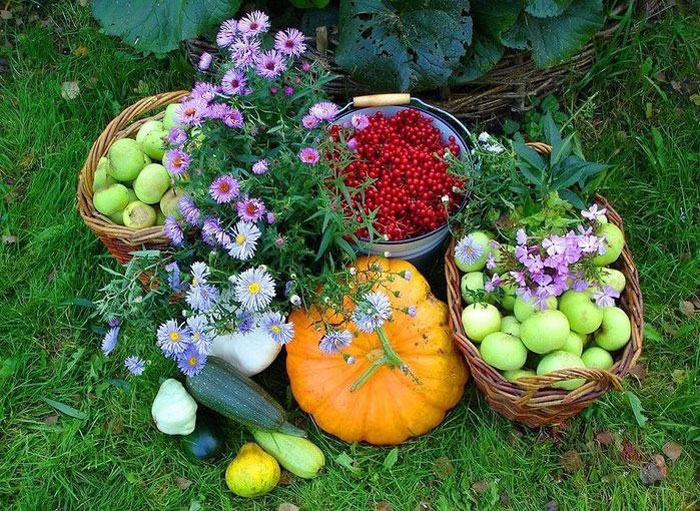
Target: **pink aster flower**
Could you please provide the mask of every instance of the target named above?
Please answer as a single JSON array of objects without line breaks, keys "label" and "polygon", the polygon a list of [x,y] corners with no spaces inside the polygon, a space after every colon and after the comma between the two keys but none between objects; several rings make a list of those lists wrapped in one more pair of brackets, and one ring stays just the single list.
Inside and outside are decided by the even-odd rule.
[{"label": "pink aster flower", "polygon": [[237,213],[241,219],[248,222],[256,222],[260,220],[266,212],[266,208],[264,203],[262,200],[253,198],[246,198],[236,203]]},{"label": "pink aster flower", "polygon": [[191,92],[190,95],[192,99],[201,98],[207,102],[211,102],[215,97],[216,93],[215,88],[211,83],[205,82],[197,82]]},{"label": "pink aster flower", "polygon": [[355,129],[359,131],[365,129],[369,124],[369,119],[366,115],[362,114],[354,114],[351,118],[351,124]]},{"label": "pink aster flower", "polygon": [[259,56],[260,50],[260,42],[254,39],[240,38],[233,42],[230,48],[231,52],[231,57],[235,67],[240,69],[244,69],[254,64]]},{"label": "pink aster flower", "polygon": [[299,56],[306,50],[306,46],[304,42],[304,36],[302,32],[294,28],[290,28],[285,31],[280,31],[275,34],[275,48],[283,54],[291,56]]},{"label": "pink aster flower", "polygon": [[225,125],[231,128],[240,128],[243,126],[244,120],[242,113],[238,109],[233,107],[229,107],[223,114],[221,118]]},{"label": "pink aster flower", "polygon": [[177,147],[182,145],[187,141],[187,136],[186,132],[182,129],[178,127],[172,127],[169,131],[168,138],[168,142],[172,145]]},{"label": "pink aster flower", "polygon": [[231,69],[224,74],[221,85],[222,87],[222,91],[227,95],[241,95],[245,88],[247,81],[246,76],[241,72],[235,69]]},{"label": "pink aster flower", "polygon": [[249,37],[258,35],[265,32],[270,28],[269,17],[264,13],[262,11],[256,10],[243,17],[238,23],[238,29],[241,34]]},{"label": "pink aster flower", "polygon": [[208,102],[201,98],[193,98],[182,102],[175,110],[174,118],[176,122],[187,125],[194,126],[199,126],[204,118],[208,108]]},{"label": "pink aster flower", "polygon": [[311,64],[308,62],[303,62],[301,68],[302,66],[302,71],[306,72],[305,73],[310,71],[311,67]]},{"label": "pink aster flower", "polygon": [[234,39],[236,35],[237,31],[237,21],[234,19],[229,19],[222,23],[216,37],[216,42],[219,47],[226,47],[230,46]]},{"label": "pink aster flower", "polygon": [[281,54],[275,50],[268,50],[261,53],[256,62],[255,70],[261,76],[267,79],[273,79],[280,75],[286,68],[285,62]]},{"label": "pink aster flower", "polygon": [[240,187],[238,181],[230,175],[223,175],[216,178],[212,183],[209,189],[210,196],[219,204],[229,203],[239,195],[240,191]]},{"label": "pink aster flower", "polygon": [[216,119],[221,120],[225,116],[230,106],[224,103],[214,103],[209,106],[207,116],[212,119]]},{"label": "pink aster flower", "polygon": [[309,113],[321,121],[329,121],[333,119],[337,114],[339,109],[337,105],[331,102],[320,102],[314,105],[310,108]]},{"label": "pink aster flower", "polygon": [[203,52],[200,56],[197,67],[200,71],[204,71],[208,70],[211,65],[213,58],[211,54],[207,52]]},{"label": "pink aster flower", "polygon": [[287,96],[292,96],[294,93],[294,88],[291,86],[285,86],[283,90],[284,94]]},{"label": "pink aster flower", "polygon": [[190,225],[195,226],[199,225],[201,218],[201,212],[194,202],[191,197],[187,195],[183,195],[178,201],[178,209],[187,223]]},{"label": "pink aster flower", "polygon": [[309,130],[317,127],[319,123],[319,120],[314,116],[310,114],[306,115],[302,118],[302,124],[304,128],[309,129]]},{"label": "pink aster flower", "polygon": [[307,147],[300,150],[298,156],[302,162],[311,165],[315,165],[320,160],[320,156],[317,150],[311,147]]},{"label": "pink aster flower", "polygon": [[354,136],[347,141],[347,146],[351,151],[355,151],[357,149],[357,145],[358,143],[356,138]]},{"label": "pink aster flower", "polygon": [[269,163],[267,159],[262,159],[253,164],[252,168],[252,172],[257,175],[261,175],[265,174],[268,170],[269,166]]},{"label": "pink aster flower", "polygon": [[172,149],[165,152],[163,159],[163,163],[166,169],[171,176],[179,176],[187,172],[191,160],[189,155],[180,149]]},{"label": "pink aster flower", "polygon": [[163,234],[169,239],[171,244],[176,247],[182,246],[184,241],[184,235],[183,231],[178,222],[174,217],[170,217],[170,216],[165,219],[162,230]]}]

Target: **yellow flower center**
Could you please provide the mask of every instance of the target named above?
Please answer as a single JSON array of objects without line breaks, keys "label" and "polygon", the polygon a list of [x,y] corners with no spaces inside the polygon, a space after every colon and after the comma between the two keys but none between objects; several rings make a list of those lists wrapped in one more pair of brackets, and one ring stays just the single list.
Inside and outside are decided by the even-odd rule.
[{"label": "yellow flower center", "polygon": [[272,332],[277,334],[281,333],[282,330],[280,326],[278,325],[273,325],[271,328],[271,330]]},{"label": "yellow flower center", "polygon": [[253,295],[257,294],[261,291],[261,287],[259,283],[258,282],[254,282],[248,285],[248,289],[249,293]]},{"label": "yellow flower center", "polygon": [[199,341],[201,338],[200,334],[196,332],[192,334],[192,336],[195,341]]},{"label": "yellow flower center", "polygon": [[180,336],[179,332],[175,331],[174,331],[169,334],[169,337],[172,342],[179,342],[180,338]]},{"label": "yellow flower center", "polygon": [[465,251],[467,255],[472,255],[474,251],[472,247],[469,246],[465,248]]},{"label": "yellow flower center", "polygon": [[240,245],[244,244],[246,240],[246,236],[243,234],[238,234],[236,237],[236,242],[239,246]]},{"label": "yellow flower center", "polygon": [[193,356],[190,356],[188,359],[188,364],[191,366],[196,366],[198,361],[197,357]]}]

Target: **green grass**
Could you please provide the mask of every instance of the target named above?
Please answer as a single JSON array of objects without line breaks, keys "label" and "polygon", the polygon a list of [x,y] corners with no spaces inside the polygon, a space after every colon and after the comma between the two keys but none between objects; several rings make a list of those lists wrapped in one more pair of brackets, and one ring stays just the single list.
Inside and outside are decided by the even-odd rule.
[{"label": "green grass", "polygon": [[[99,264],[115,266],[103,247],[81,221],[74,207],[77,175],[90,146],[105,124],[125,106],[145,95],[187,86],[193,77],[179,55],[167,60],[140,57],[98,32],[85,8],[60,1],[38,16],[52,21],[45,27],[31,18],[18,28],[8,19],[0,52],[11,68],[0,76],[0,232],[5,237],[0,246],[0,502],[6,509],[173,510],[202,509],[273,510],[286,501],[306,510],[369,510],[381,502],[391,503],[394,510],[541,509],[552,499],[564,510],[631,509],[666,510],[696,509],[700,498],[697,461],[700,450],[700,321],[680,312],[679,302],[697,295],[700,282],[700,187],[700,111],[688,97],[700,91],[697,66],[700,59],[700,24],[697,11],[679,9],[659,23],[604,49],[598,65],[584,77],[573,76],[571,89],[563,98],[573,111],[588,97],[595,96],[575,121],[590,156],[612,163],[614,169],[602,190],[626,220],[626,233],[640,271],[647,323],[651,326],[641,362],[650,374],[639,384],[628,378],[624,389],[640,398],[648,423],[639,428],[625,393],[610,393],[559,432],[529,431],[493,413],[471,383],[462,402],[432,434],[398,447],[398,460],[390,469],[383,466],[390,449],[347,444],[321,434],[306,420],[313,438],[328,456],[327,472],[320,478],[277,487],[267,498],[243,502],[228,491],[223,482],[224,467],[249,435],[233,424],[228,431],[231,454],[214,466],[193,465],[178,451],[176,439],[158,433],[150,419],[150,403],[158,385],[157,360],[142,379],[130,379],[127,387],[109,379],[126,377],[121,361],[134,345],[150,342],[152,332],[127,331],[114,357],[102,358],[90,310],[65,303],[77,297],[94,299],[107,279]],[[671,439],[686,449],[679,461],[669,464],[667,479],[650,487],[640,483],[640,462],[623,460],[619,452],[623,439],[634,444],[645,462]],[[281,365],[277,363],[262,380],[291,409]],[[52,423],[54,410],[42,398],[59,400],[89,415],[85,421],[62,414]],[[563,469],[560,457],[571,448],[581,455],[582,467],[570,474]],[[71,101],[61,98],[61,83],[78,80],[81,94]],[[614,432],[615,444],[602,449],[593,438],[600,431]],[[353,472],[336,461],[343,452],[357,463]],[[175,476],[194,481],[186,491],[177,487]],[[488,481],[484,494],[472,489],[473,482]]]}]

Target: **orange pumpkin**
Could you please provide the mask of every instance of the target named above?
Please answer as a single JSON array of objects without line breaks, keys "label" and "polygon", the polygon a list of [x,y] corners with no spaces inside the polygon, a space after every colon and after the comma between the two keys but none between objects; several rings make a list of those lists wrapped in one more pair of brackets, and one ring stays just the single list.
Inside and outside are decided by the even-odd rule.
[{"label": "orange pumpkin", "polygon": [[[342,326],[355,334],[352,344],[340,353],[326,354],[319,349],[319,343],[324,334],[323,329],[316,329],[321,317],[318,311],[295,310],[289,318],[295,325],[296,337],[287,347],[287,369],[293,394],[302,409],[311,414],[320,428],[346,441],[365,441],[375,444],[394,444],[425,433],[440,423],[446,414],[461,398],[468,375],[463,359],[454,346],[448,323],[447,305],[432,296],[428,283],[413,265],[403,260],[364,256],[356,261],[358,279],[366,278],[367,272],[382,271],[379,287],[389,298],[394,309],[404,309],[412,305],[416,307],[415,318],[395,310],[391,321],[386,322],[382,328],[390,347],[382,343],[377,333],[363,333],[350,324]],[[403,363],[402,367],[389,363],[392,349]],[[397,275],[409,270],[412,276],[408,280]],[[352,365],[345,360],[348,356],[355,357]],[[348,298],[346,307],[353,306]]]}]

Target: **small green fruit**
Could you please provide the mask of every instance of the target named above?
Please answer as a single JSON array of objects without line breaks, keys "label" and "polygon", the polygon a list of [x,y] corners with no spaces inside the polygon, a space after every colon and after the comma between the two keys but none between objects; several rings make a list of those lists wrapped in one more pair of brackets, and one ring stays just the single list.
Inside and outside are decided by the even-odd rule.
[{"label": "small green fruit", "polygon": [[546,310],[529,316],[522,324],[520,332],[522,341],[529,350],[539,354],[544,354],[556,350],[560,350],[566,342],[570,331],[568,320],[564,314],[556,310]]},{"label": "small green fruit", "polygon": [[610,370],[614,363],[613,359],[609,352],[608,352],[602,348],[593,346],[587,349],[581,356],[581,358],[585,365],[589,368],[605,370]]},{"label": "small green fruit", "polygon": [[631,336],[631,324],[628,316],[623,310],[617,307],[602,307],[603,314],[602,323],[600,328],[595,334],[595,342],[602,348],[609,351],[614,351],[623,347],[629,340]]},{"label": "small green fruit", "polygon": [[501,284],[500,288],[502,289],[504,294],[500,301],[503,308],[510,311],[514,310],[516,298],[515,290],[516,288],[514,284],[509,282]]},{"label": "small green fruit", "polygon": [[143,157],[144,167],[152,163],[152,159],[147,155],[144,153],[143,152]]},{"label": "small green fruit", "polygon": [[178,208],[178,201],[184,192],[178,188],[170,188],[163,196],[160,201],[160,209],[165,216],[171,216],[178,220],[182,218],[182,216]]},{"label": "small green fruit", "polygon": [[159,161],[163,158],[166,148],[164,139],[167,139],[168,134],[164,129],[152,129],[145,134],[141,145],[143,152],[151,158]]},{"label": "small green fruit", "polygon": [[492,250],[490,243],[492,236],[482,231],[475,231],[468,235],[469,242],[466,246],[467,256],[471,260],[474,255],[480,255],[471,262],[463,261],[455,253],[455,261],[460,270],[466,273],[481,270],[485,267],[487,257]]},{"label": "small green fruit", "polygon": [[96,168],[93,180],[93,193],[98,190],[112,184],[116,184],[116,180],[108,174],[109,164],[109,160],[105,157],[101,157]]},{"label": "small green fruit", "polygon": [[165,110],[164,117],[162,123],[163,129],[169,132],[170,128],[177,127],[184,128],[184,125],[180,124],[175,121],[175,112],[179,104],[175,103],[167,106]]},{"label": "small green fruit", "polygon": [[156,213],[154,208],[140,201],[136,201],[127,205],[123,212],[124,225],[131,228],[139,229],[155,225],[156,219]]},{"label": "small green fruit", "polygon": [[110,215],[108,215],[109,219],[114,223],[118,225],[124,225],[123,214],[123,210],[119,210],[114,213]]},{"label": "small green fruit", "polygon": [[462,317],[463,326],[469,339],[475,342],[481,342],[487,335],[500,331],[501,321],[501,315],[497,308],[490,304],[482,303],[475,303],[468,306],[463,310]]},{"label": "small green fruit", "polygon": [[134,190],[139,200],[147,204],[154,204],[159,202],[170,186],[170,177],[165,167],[159,164],[150,164],[141,171],[134,183]]},{"label": "small green fruit", "polygon": [[519,369],[524,365],[527,358],[527,350],[519,338],[500,332],[496,332],[490,334],[483,339],[480,346],[480,353],[485,362],[493,367],[502,370],[514,370]]},{"label": "small green fruit", "polygon": [[127,188],[128,197],[129,197],[127,205],[128,204],[134,202],[138,200],[138,198],[132,188]]},{"label": "small green fruit", "polygon": [[620,293],[623,291],[626,285],[626,278],[624,274],[620,271],[615,269],[609,268],[601,268],[602,278],[602,285],[611,287]]},{"label": "small green fruit", "polygon": [[128,192],[126,187],[120,184],[113,184],[96,191],[93,197],[93,203],[96,210],[102,214],[108,216],[116,212],[124,209],[128,203]]},{"label": "small green fruit", "polygon": [[587,293],[569,290],[562,295],[559,302],[559,310],[565,314],[569,322],[571,329],[582,334],[588,334],[593,332],[599,328],[602,320],[602,312],[600,308],[591,301]]},{"label": "small green fruit", "polygon": [[503,372],[503,376],[506,380],[510,381],[514,381],[524,377],[531,377],[536,376],[535,371],[527,369],[516,369],[518,370],[506,371]]},{"label": "small green fruit", "polygon": [[122,138],[114,142],[108,151],[109,165],[108,173],[117,180],[121,182],[125,182],[134,180],[144,166],[143,153],[135,140],[127,138]]},{"label": "small green fruit", "polygon": [[149,120],[144,123],[139,129],[136,135],[135,139],[138,144],[143,147],[143,143],[146,136],[150,132],[155,130],[160,131],[164,131],[164,129],[162,121],[154,120]]},{"label": "small green fruit", "polygon": [[[557,350],[543,357],[537,368],[537,375],[543,375],[558,370],[576,368],[585,368],[586,366],[580,357],[565,351]],[[562,381],[552,384],[551,387],[558,388],[571,391],[581,386],[585,383],[585,379],[579,378]]]},{"label": "small green fruit", "polygon": [[596,236],[605,236],[604,246],[607,250],[602,255],[598,255],[593,258],[593,264],[600,266],[605,266],[610,264],[617,260],[621,253],[624,245],[624,236],[621,230],[615,225],[610,223],[606,223],[599,226],[596,230]]},{"label": "small green fruit", "polygon": [[561,349],[568,352],[581,357],[583,350],[583,339],[581,335],[573,331],[571,331],[568,336],[566,341],[564,345]]},{"label": "small green fruit", "polygon": [[156,224],[154,225],[164,225],[166,218],[166,217],[160,209],[157,209],[156,214]]},{"label": "small green fruit", "polygon": [[502,332],[520,338],[520,322],[513,316],[506,316],[502,318],[500,330]]},{"label": "small green fruit", "polygon": [[461,291],[463,299],[467,304],[471,304],[475,302],[475,293],[482,292],[484,291],[484,279],[485,277],[483,273],[479,271],[469,272],[462,276],[461,281]]},{"label": "small green fruit", "polygon": [[[524,321],[530,316],[536,312],[541,311],[541,309],[530,301],[526,301],[518,296],[515,300],[513,310],[516,317],[520,322]],[[547,310],[555,310],[557,307],[557,298],[551,295],[546,301]]]}]

